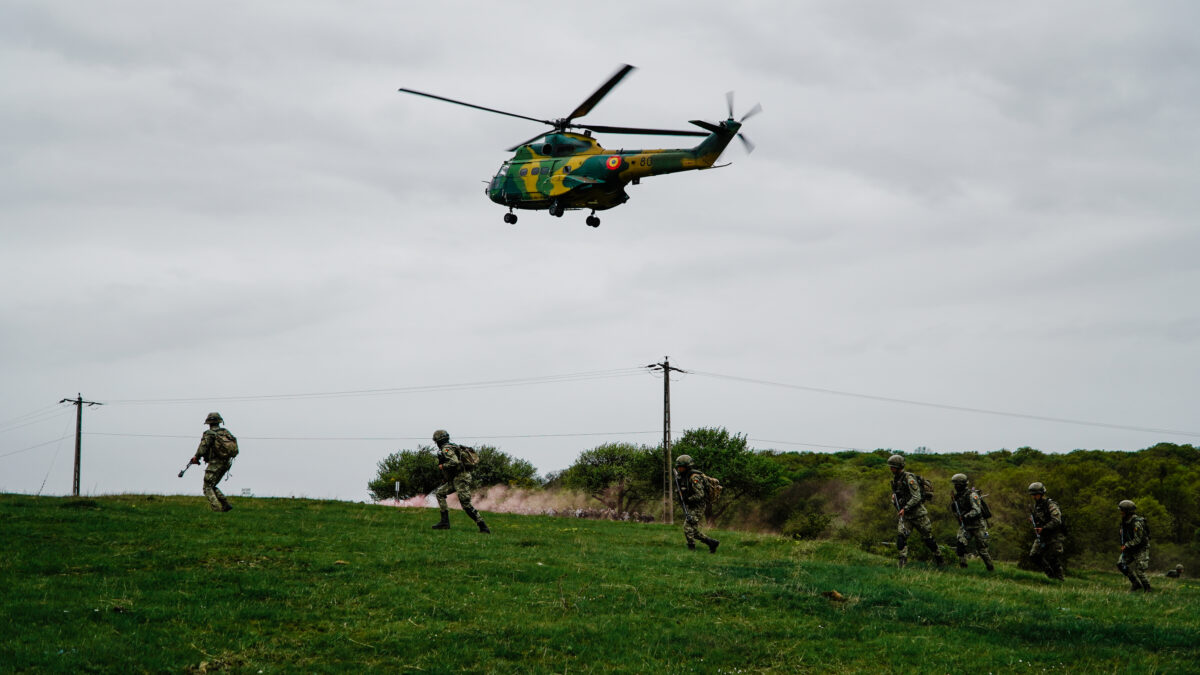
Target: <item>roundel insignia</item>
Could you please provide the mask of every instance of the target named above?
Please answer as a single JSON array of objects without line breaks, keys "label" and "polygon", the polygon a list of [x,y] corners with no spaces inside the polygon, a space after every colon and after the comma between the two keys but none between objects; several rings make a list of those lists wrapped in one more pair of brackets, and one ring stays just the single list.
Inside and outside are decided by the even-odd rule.
[{"label": "roundel insignia", "polygon": [[620,156],[610,156],[607,160],[606,165],[608,169],[613,170],[618,169],[621,165],[621,160]]}]

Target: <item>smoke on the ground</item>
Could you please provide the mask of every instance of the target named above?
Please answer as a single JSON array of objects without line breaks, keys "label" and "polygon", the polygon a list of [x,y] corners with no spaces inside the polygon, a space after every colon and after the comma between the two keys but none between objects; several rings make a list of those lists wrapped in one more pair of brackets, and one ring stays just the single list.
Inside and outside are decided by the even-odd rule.
[{"label": "smoke on the ground", "polygon": [[[490,487],[473,496],[472,503],[477,510],[488,512],[527,515],[540,515],[643,522],[652,522],[656,519],[653,515],[636,511],[620,512],[604,507],[597,501],[582,493],[562,490],[529,490],[499,485]],[[416,508],[437,508],[437,501],[433,494],[415,496],[405,500],[387,499],[378,501],[379,505]],[[447,504],[452,508],[459,508],[460,504],[455,493],[447,497]]]}]

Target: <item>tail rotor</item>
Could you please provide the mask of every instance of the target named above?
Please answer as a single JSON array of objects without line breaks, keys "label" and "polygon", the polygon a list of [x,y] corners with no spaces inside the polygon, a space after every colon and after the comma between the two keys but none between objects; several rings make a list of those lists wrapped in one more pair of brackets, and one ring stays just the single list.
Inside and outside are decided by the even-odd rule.
[{"label": "tail rotor", "polygon": [[[739,126],[747,120],[762,112],[763,109],[760,103],[757,103],[741,116],[741,118],[736,120]],[[726,96],[728,115],[728,121],[734,121],[734,91],[727,91]],[[756,146],[742,133],[738,131],[737,136],[742,143],[748,154],[752,153]]]}]

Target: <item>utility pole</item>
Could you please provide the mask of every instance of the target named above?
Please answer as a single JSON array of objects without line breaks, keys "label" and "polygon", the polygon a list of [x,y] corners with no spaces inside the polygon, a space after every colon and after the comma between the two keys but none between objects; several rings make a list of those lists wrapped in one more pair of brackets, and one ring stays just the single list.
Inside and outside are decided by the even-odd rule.
[{"label": "utility pole", "polygon": [[663,426],[664,477],[664,518],[666,523],[673,524],[674,503],[673,490],[674,477],[673,472],[671,447],[670,414],[670,372],[676,372],[685,373],[686,371],[673,367],[669,363],[669,357],[665,355],[662,363],[649,364],[647,368],[654,372],[662,372],[664,376],[664,403]]},{"label": "utility pole", "polygon": [[81,394],[77,394],[77,399],[63,398],[59,403],[69,402],[77,407],[77,422],[75,440],[74,470],[73,481],[72,496],[78,497],[80,493],[81,441],[82,411],[84,405],[92,406],[103,404],[83,400]]}]

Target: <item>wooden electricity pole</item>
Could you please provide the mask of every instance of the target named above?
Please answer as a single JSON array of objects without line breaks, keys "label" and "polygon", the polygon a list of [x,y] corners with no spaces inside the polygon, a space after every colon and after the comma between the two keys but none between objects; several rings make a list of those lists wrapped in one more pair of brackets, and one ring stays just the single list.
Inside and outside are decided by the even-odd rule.
[{"label": "wooden electricity pole", "polygon": [[86,401],[83,400],[81,394],[77,394],[77,399],[63,398],[59,403],[69,402],[77,407],[77,422],[75,438],[74,472],[73,479],[72,496],[78,497],[80,493],[81,443],[82,410],[83,406],[103,405],[101,403]]},{"label": "wooden electricity pole", "polygon": [[669,357],[665,356],[663,363],[648,364],[647,368],[655,372],[662,372],[664,376],[663,450],[664,454],[664,518],[666,523],[673,524],[674,505],[673,486],[674,479],[673,472],[671,447],[670,406],[670,372],[677,372],[683,373],[687,372],[669,365]]}]

